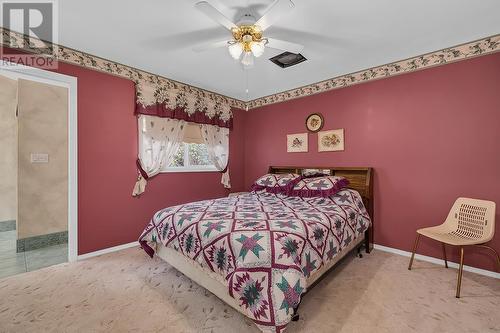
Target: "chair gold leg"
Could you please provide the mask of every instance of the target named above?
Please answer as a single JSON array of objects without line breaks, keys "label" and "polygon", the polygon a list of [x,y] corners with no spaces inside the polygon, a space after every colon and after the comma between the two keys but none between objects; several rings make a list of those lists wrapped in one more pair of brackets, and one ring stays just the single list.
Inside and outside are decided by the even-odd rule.
[{"label": "chair gold leg", "polygon": [[447,258],[446,254],[446,250],[445,243],[442,243],[443,257],[445,263],[445,267],[448,268]]},{"label": "chair gold leg", "polygon": [[413,250],[409,264],[408,269],[409,270],[411,270],[415,254],[418,246],[419,240],[421,235],[417,233],[417,234],[414,245]]},{"label": "chair gold leg", "polygon": [[461,285],[462,279],[463,270],[464,254],[464,248],[462,247],[460,247],[460,263],[458,275],[457,286],[456,294],[456,298],[460,298]]},{"label": "chair gold leg", "polygon": [[483,244],[476,244],[478,245],[474,245],[474,246],[488,249],[493,252],[496,258],[497,263],[499,271],[500,271],[500,256],[497,251],[493,248],[487,245]]},{"label": "chair gold leg", "polygon": [[498,253],[495,249],[491,248],[494,253],[495,253],[497,261],[498,268],[500,271],[500,255]]}]

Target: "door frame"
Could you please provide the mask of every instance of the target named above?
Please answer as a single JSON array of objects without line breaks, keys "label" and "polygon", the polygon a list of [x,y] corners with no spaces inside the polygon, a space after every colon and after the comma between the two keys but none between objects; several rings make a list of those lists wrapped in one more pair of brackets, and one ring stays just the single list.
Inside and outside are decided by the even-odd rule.
[{"label": "door frame", "polygon": [[0,74],[16,79],[23,79],[64,87],[68,89],[68,261],[73,262],[77,260],[78,254],[78,166],[77,123],[77,78],[75,77],[41,69],[17,64],[5,61],[0,61]]}]

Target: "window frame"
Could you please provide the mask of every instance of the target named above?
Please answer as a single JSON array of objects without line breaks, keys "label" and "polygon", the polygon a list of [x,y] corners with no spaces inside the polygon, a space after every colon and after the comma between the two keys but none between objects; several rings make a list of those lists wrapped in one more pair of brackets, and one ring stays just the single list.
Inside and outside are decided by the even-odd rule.
[{"label": "window frame", "polygon": [[[173,166],[166,166],[159,172],[164,173],[189,172],[218,172],[217,168],[212,164],[213,165],[203,166],[193,166],[191,165],[177,166],[171,167]],[[189,162],[189,151],[188,147],[190,143],[184,142],[184,162],[190,163]]]},{"label": "window frame", "polygon": [[[197,172],[221,172],[213,165],[208,166],[188,166],[176,167],[166,166],[161,169],[159,173],[174,173]],[[145,134],[143,130],[144,124],[141,123],[141,117],[137,117],[138,125],[138,140],[139,158],[142,159],[147,152],[144,147],[144,140]],[[184,160],[189,162],[188,149],[184,149]],[[186,147],[190,143],[183,142]]]}]

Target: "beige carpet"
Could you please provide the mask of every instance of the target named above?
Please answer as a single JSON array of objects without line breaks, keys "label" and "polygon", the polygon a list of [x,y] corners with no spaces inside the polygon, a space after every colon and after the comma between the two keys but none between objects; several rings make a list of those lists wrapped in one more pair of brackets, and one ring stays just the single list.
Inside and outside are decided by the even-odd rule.
[{"label": "beige carpet", "polygon": [[[71,264],[63,264],[7,278],[0,280],[0,332],[219,332],[230,333],[259,332],[253,323],[159,259],[151,260],[139,249],[135,248]],[[455,299],[456,270],[418,261],[411,272],[407,270],[408,258],[377,251],[361,259],[349,256],[305,297],[300,309],[300,320],[289,325],[289,332],[500,332],[500,281],[470,273],[464,272],[462,299]]]}]

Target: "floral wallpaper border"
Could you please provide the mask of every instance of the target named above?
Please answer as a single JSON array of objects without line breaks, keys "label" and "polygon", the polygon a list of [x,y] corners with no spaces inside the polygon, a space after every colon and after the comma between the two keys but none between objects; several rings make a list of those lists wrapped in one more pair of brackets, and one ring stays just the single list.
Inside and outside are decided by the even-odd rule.
[{"label": "floral wallpaper border", "polygon": [[[174,107],[179,107],[184,102],[188,113],[201,112],[209,118],[218,118],[226,121],[232,118],[232,108],[245,109],[247,104],[242,101],[225,96],[144,71],[80,51],[54,44],[51,50],[52,54],[48,55],[35,47],[29,51],[38,55],[51,57],[59,61],[111,74],[131,80],[136,84],[137,103],[145,108],[156,103],[164,103],[168,96],[170,101],[177,101]],[[1,33],[0,44],[6,47],[21,47],[27,39],[32,46],[41,45],[41,41],[14,31],[0,27]]]},{"label": "floral wallpaper border", "polygon": [[[182,107],[188,115],[201,113],[210,119],[220,119],[224,122],[232,119],[232,108],[247,110],[321,93],[362,83],[425,69],[500,51],[500,34],[403,60],[344,75],[246,102],[225,96],[118,63],[59,45],[54,45],[54,58],[60,61],[93,69],[129,79],[136,83],[138,109],[145,109],[153,105],[162,104],[171,109]],[[0,27],[2,37],[0,43],[5,46],[20,45],[27,38],[22,34]],[[40,41],[29,37],[30,42],[36,45]],[[36,47],[32,53],[38,53]]]},{"label": "floral wallpaper border", "polygon": [[328,91],[388,77],[412,72],[457,61],[488,54],[500,51],[500,33],[493,36],[441,50],[380,66],[344,75],[312,84],[302,87],[289,90],[253,100],[245,103],[248,109],[252,109],[272,104],[321,93]]}]

